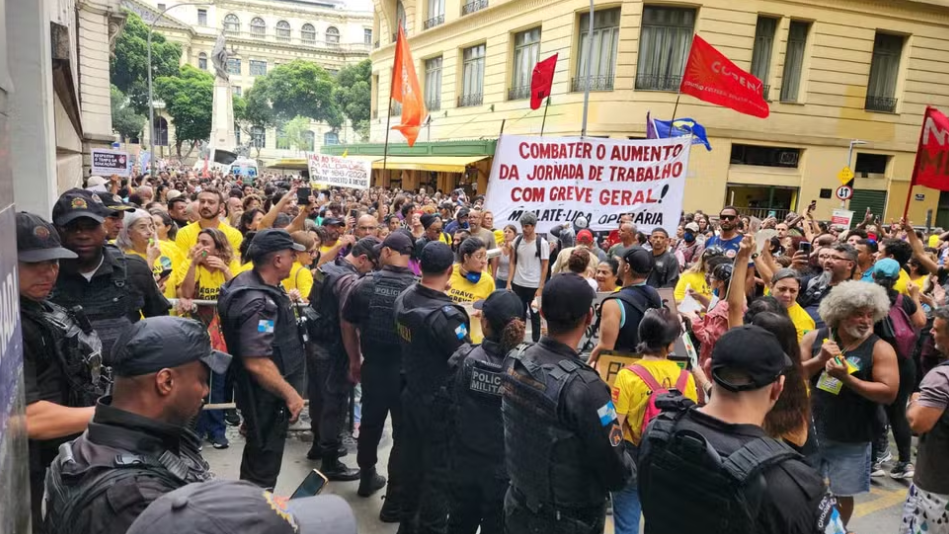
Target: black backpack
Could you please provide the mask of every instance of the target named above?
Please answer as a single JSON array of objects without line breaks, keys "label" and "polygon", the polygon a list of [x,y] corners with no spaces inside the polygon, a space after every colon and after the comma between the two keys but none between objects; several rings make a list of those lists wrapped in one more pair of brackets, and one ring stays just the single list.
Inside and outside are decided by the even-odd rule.
[{"label": "black backpack", "polygon": [[[680,421],[695,406],[687,406],[681,399],[672,399],[664,395],[655,402],[663,411],[649,426],[640,445],[639,466],[639,490],[646,519],[645,530],[648,534],[676,534],[699,531],[713,533],[751,534],[756,532],[756,525],[767,484],[764,475],[767,470],[789,460],[801,460],[801,456],[786,445],[769,437],[760,437],[752,440],[728,456],[721,456],[701,434],[691,429],[678,428]],[[669,505],[673,502],[689,502],[689,513],[683,514],[681,508]]]},{"label": "black backpack", "polygon": [[[586,340],[581,346],[579,352],[583,354],[589,354],[593,348],[600,328],[602,317],[602,307],[608,300],[619,300],[631,306],[640,313],[640,321],[648,309],[653,308],[645,297],[642,302],[638,301],[631,295],[621,290],[610,295],[603,300],[596,312],[596,320],[587,330],[585,336]],[[641,292],[637,292],[638,295],[642,296]]]}]

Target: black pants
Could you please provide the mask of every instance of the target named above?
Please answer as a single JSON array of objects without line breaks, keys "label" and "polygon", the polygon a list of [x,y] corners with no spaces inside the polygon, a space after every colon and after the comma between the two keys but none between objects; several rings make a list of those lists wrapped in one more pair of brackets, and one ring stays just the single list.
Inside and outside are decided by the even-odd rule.
[{"label": "black pants", "polygon": [[884,407],[888,421],[896,442],[900,462],[911,462],[911,447],[912,433],[906,415],[906,402],[916,386],[916,366],[914,361],[909,358],[898,357],[899,378],[900,382],[897,396],[893,403]]},{"label": "black pants", "polygon": [[577,510],[570,513],[563,512],[535,513],[529,509],[515,496],[516,490],[510,487],[505,497],[504,507],[505,521],[505,533],[510,534],[600,534],[604,532],[606,507],[605,500],[603,505],[581,510]]},{"label": "black pants", "polygon": [[534,342],[539,342],[541,331],[540,315],[531,309],[531,304],[536,295],[537,288],[530,288],[511,283],[512,290],[521,300],[524,306],[524,310],[525,318],[529,313],[531,324],[531,334]]},{"label": "black pants", "polygon": [[318,362],[317,349],[311,344],[307,344],[306,351],[306,388],[308,403],[308,412],[311,423],[311,430],[314,439],[314,443],[318,446],[320,441],[320,422],[323,404],[322,387],[323,381],[320,375],[320,366]]},{"label": "black pants", "polygon": [[[280,471],[289,423],[289,414],[285,402],[253,383],[248,387],[250,395],[246,397],[250,402],[249,410],[242,404],[241,408],[244,413],[244,422],[247,435],[240,468],[240,479],[252,482],[264,488],[274,489]],[[245,387],[246,382],[238,387]]]},{"label": "black pants", "polygon": [[348,360],[344,354],[334,353],[327,359],[321,358],[317,360],[318,374],[322,382],[321,387],[322,403],[319,426],[320,432],[319,446],[324,460],[329,459],[333,461],[338,460],[338,450],[341,444],[340,433],[348,414],[348,404],[352,387],[348,377]]},{"label": "black pants", "polygon": [[430,395],[419,395],[406,390],[402,393],[404,421],[403,434],[405,438],[401,459],[400,473],[403,477],[403,485],[400,533],[443,534],[447,533],[448,497],[448,400],[436,399]]},{"label": "black pants", "polygon": [[480,526],[480,534],[504,534],[504,499],[509,483],[503,462],[461,449],[453,443],[451,459],[451,494],[452,498],[449,517],[448,532],[455,534],[475,534]]},{"label": "black pants", "polygon": [[404,381],[401,372],[400,360],[388,361],[383,363],[366,360],[362,366],[362,415],[357,452],[357,464],[363,470],[374,468],[378,460],[378,449],[387,416],[391,413],[393,433],[393,443],[388,464],[388,476],[389,490],[386,499],[392,499],[401,482],[398,471],[402,445],[402,406],[401,395]]}]

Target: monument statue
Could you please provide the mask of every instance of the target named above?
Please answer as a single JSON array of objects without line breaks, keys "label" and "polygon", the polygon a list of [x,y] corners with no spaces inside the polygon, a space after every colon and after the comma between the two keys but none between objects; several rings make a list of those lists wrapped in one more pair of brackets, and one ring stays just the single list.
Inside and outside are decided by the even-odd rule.
[{"label": "monument statue", "polygon": [[210,147],[229,150],[236,145],[236,136],[234,128],[233,101],[227,68],[228,57],[236,54],[236,50],[232,47],[230,51],[227,50],[223,31],[218,37],[212,50],[211,57],[215,72],[214,89],[212,107],[212,125],[209,143]]},{"label": "monument statue", "polygon": [[229,81],[229,76],[227,71],[228,53],[226,49],[226,44],[223,31],[218,37],[212,51],[212,62],[216,73],[216,77]]}]

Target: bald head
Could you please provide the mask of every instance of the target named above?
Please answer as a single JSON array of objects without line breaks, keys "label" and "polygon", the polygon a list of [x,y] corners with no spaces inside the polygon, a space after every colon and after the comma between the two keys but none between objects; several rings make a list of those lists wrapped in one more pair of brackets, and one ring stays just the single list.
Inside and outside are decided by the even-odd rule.
[{"label": "bald head", "polygon": [[356,224],[354,234],[357,239],[361,239],[365,237],[375,237],[379,226],[378,221],[374,216],[366,214],[359,217]]}]

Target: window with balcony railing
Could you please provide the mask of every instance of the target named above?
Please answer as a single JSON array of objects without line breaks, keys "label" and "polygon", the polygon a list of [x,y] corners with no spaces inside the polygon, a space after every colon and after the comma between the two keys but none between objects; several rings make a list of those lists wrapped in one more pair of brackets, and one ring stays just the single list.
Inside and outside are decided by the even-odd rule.
[{"label": "window with balcony railing", "polygon": [[424,29],[429,29],[444,23],[444,14],[425,20],[423,25]]},{"label": "window with balcony railing", "polygon": [[425,93],[426,107],[430,111],[440,110],[440,102],[442,79],[442,71],[443,57],[438,57],[425,60]]},{"label": "window with balcony railing", "polygon": [[691,44],[696,13],[694,9],[653,6],[645,6],[643,10],[635,88],[639,90],[664,91],[678,91],[681,81]]},{"label": "window with balcony railing", "polygon": [[531,87],[528,83],[528,85],[523,85],[515,86],[511,87],[508,91],[508,100],[515,100],[526,99],[530,98],[531,92]]},{"label": "window with balcony railing", "polygon": [[895,97],[904,40],[903,36],[881,33],[877,33],[875,37],[870,73],[865,104],[865,110],[895,113],[897,101]]},{"label": "window with balcony railing", "polygon": [[250,32],[253,37],[258,38],[264,38],[266,35],[266,24],[263,19],[259,17],[256,17],[252,19],[250,26]]},{"label": "window with balcony railing", "polygon": [[326,41],[328,45],[333,46],[338,46],[340,42],[340,34],[338,29],[332,26],[327,29],[326,34]]},{"label": "window with balcony railing", "polygon": [[301,39],[304,44],[315,44],[316,40],[316,31],[314,25],[307,23],[302,26],[301,31]]},{"label": "window with balcony railing", "polygon": [[[751,73],[759,79],[767,88],[768,79],[770,72],[770,66],[773,49],[774,39],[778,23],[778,19],[764,16],[759,16],[757,20],[754,46],[753,51],[751,69]],[[763,96],[767,101],[768,97],[766,89]]]},{"label": "window with balcony railing", "polygon": [[[580,14],[578,23],[579,31],[577,71],[573,83],[573,91],[583,91],[588,86],[593,90],[612,90],[615,69],[619,32],[620,8],[594,11],[592,37],[589,31],[589,13]],[[589,73],[587,67],[591,57],[590,51],[592,45],[592,60],[589,64]]]},{"label": "window with balcony railing", "polygon": [[462,16],[474,13],[484,9],[489,6],[489,0],[472,0],[472,1],[465,3],[462,8]]},{"label": "window with balcony railing", "polygon": [[425,30],[444,23],[445,5],[445,0],[428,0],[427,5],[427,14],[428,18],[423,25]]},{"label": "window with balcony railing", "polygon": [[510,100],[530,98],[530,85],[533,69],[539,59],[539,55],[541,36],[541,28],[539,27],[514,34],[514,48],[512,78],[512,86],[509,91],[508,98]]},{"label": "window with balcony railing", "polygon": [[486,44],[480,44],[463,50],[463,69],[462,90],[461,95],[458,100],[458,106],[461,107],[481,105],[482,101]]},{"label": "window with balcony railing", "polygon": [[895,113],[896,109],[897,99],[892,97],[878,96],[868,94],[865,100],[865,109],[869,111],[875,111],[891,113]]},{"label": "window with balcony railing", "polygon": [[291,35],[292,31],[289,22],[282,20],[277,23],[276,28],[276,37],[278,41],[289,42],[291,39]]},{"label": "window with balcony railing", "polygon": [[224,32],[228,34],[239,34],[241,30],[241,24],[239,18],[233,14],[229,14],[225,16],[223,22],[224,28]]},{"label": "window with balcony railing", "polygon": [[478,106],[482,105],[483,101],[483,95],[480,93],[470,93],[458,97],[458,107],[469,107]]}]

